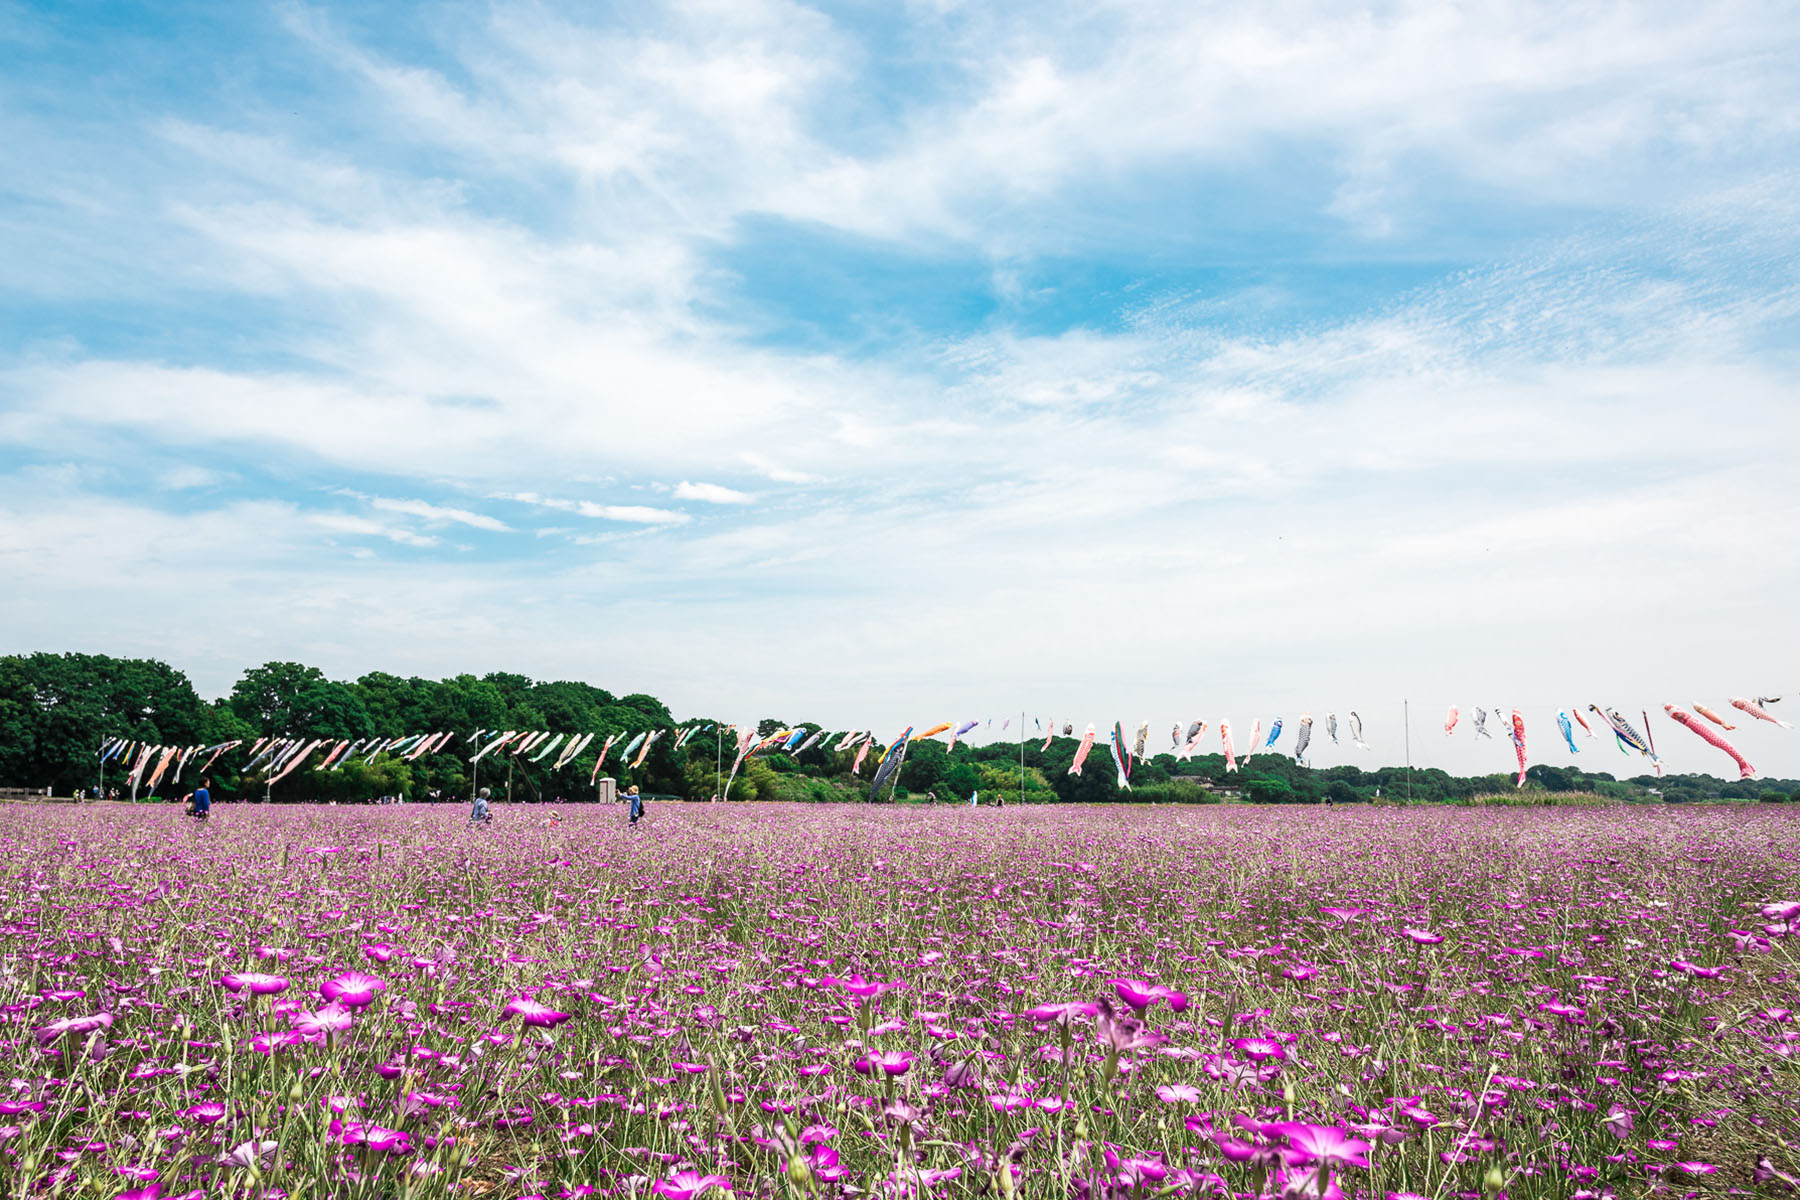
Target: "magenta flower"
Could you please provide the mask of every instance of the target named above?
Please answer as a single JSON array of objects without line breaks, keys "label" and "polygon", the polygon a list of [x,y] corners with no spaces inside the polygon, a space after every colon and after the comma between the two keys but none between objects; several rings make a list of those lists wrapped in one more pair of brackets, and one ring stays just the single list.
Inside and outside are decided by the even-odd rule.
[{"label": "magenta flower", "polygon": [[314,1012],[303,1012],[293,1019],[295,1032],[310,1041],[319,1041],[347,1031],[352,1027],[354,1016],[352,1010],[333,1002]]},{"label": "magenta flower", "polygon": [[181,1115],[205,1125],[215,1124],[224,1119],[228,1111],[224,1104],[214,1101],[208,1101],[199,1103],[182,1110]]},{"label": "magenta flower", "polygon": [[1194,1086],[1185,1084],[1175,1084],[1173,1085],[1161,1085],[1156,1088],[1156,1095],[1163,1101],[1167,1103],[1197,1103],[1200,1099],[1200,1093]]},{"label": "magenta flower", "polygon": [[395,952],[391,945],[384,943],[374,943],[363,946],[363,954],[372,961],[385,964],[391,961]]},{"label": "magenta flower", "polygon": [[1231,1040],[1230,1045],[1245,1059],[1254,1063],[1269,1061],[1284,1062],[1287,1057],[1284,1049],[1278,1041],[1266,1038],[1240,1038]]},{"label": "magenta flower", "polygon": [[159,1183],[152,1181],[141,1187],[126,1190],[117,1194],[113,1200],[161,1200],[162,1192]]},{"label": "magenta flower", "polygon": [[1427,930],[1410,927],[1405,927],[1403,931],[1406,937],[1420,945],[1434,945],[1445,941],[1444,935]]},{"label": "magenta flower", "polygon": [[878,1070],[890,1077],[897,1077],[905,1074],[911,1069],[915,1060],[913,1054],[903,1051],[884,1051],[860,1057],[853,1063],[853,1067],[859,1074],[872,1075]]},{"label": "magenta flower", "polygon": [[729,1180],[724,1176],[713,1174],[703,1174],[697,1171],[687,1170],[678,1172],[668,1179],[655,1181],[652,1186],[652,1191],[666,1200],[696,1200],[710,1189],[730,1192]]},{"label": "magenta flower", "polygon": [[320,989],[320,993],[326,1000],[351,1009],[366,1007],[371,1004],[376,996],[386,990],[387,984],[379,978],[357,970],[348,970],[325,982]]},{"label": "magenta flower", "polygon": [[528,997],[521,997],[509,1001],[504,1008],[503,1020],[517,1015],[523,1025],[542,1028],[552,1028],[571,1019],[573,1015],[554,1010]]},{"label": "magenta flower", "polygon": [[110,1028],[114,1022],[110,1013],[99,1013],[94,1015],[63,1018],[49,1023],[35,1030],[40,1045],[47,1047],[66,1035],[82,1036],[100,1029]]},{"label": "magenta flower", "polygon": [[1273,1127],[1287,1138],[1290,1162],[1297,1167],[1323,1163],[1328,1164],[1334,1169],[1345,1166],[1367,1168],[1369,1164],[1366,1156],[1370,1143],[1349,1137],[1347,1131],[1335,1126],[1289,1122]]},{"label": "magenta flower", "polygon": [[1113,979],[1112,983],[1120,999],[1136,1011],[1142,1011],[1162,1000],[1167,1000],[1174,1011],[1184,1012],[1188,1004],[1188,997],[1182,992],[1165,986],[1127,979]]},{"label": "magenta flower", "polygon": [[1093,1017],[1101,1011],[1101,1005],[1093,1002],[1056,1002],[1037,1006],[1027,1011],[1024,1015],[1036,1021],[1068,1021],[1075,1017]]},{"label": "magenta flower", "polygon": [[234,993],[248,991],[255,995],[273,995],[286,990],[289,986],[289,980],[280,976],[256,972],[235,972],[224,977],[219,981],[220,986]]}]

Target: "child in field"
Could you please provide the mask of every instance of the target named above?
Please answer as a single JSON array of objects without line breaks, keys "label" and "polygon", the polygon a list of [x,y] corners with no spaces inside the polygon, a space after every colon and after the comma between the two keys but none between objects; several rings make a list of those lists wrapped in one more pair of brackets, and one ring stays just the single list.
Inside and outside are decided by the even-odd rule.
[{"label": "child in field", "polygon": [[635,785],[630,788],[628,793],[629,811],[629,824],[634,826],[644,814],[644,803],[639,791],[639,787]]},{"label": "child in field", "polygon": [[483,824],[490,823],[492,818],[489,809],[490,790],[486,788],[481,788],[472,806],[470,817],[472,823]]},{"label": "child in field", "polygon": [[194,791],[189,799],[187,813],[199,821],[208,819],[210,811],[210,778],[203,778],[198,788]]}]

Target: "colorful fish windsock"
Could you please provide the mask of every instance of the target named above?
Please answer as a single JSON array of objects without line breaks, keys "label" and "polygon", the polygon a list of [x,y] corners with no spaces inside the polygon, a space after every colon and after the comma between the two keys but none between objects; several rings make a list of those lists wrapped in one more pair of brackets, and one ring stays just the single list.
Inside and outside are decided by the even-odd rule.
[{"label": "colorful fish windsock", "polygon": [[1331,740],[1334,745],[1339,744],[1338,731],[1338,723],[1335,713],[1327,712],[1326,725],[1328,734]]},{"label": "colorful fish windsock", "polygon": [[1283,725],[1282,719],[1278,717],[1273,722],[1263,747],[1264,751],[1272,750],[1281,736]]},{"label": "colorful fish windsock", "polygon": [[1253,720],[1253,725],[1246,743],[1246,750],[1243,756],[1243,762],[1248,763],[1258,749],[1258,743],[1261,733],[1261,725],[1260,718]]},{"label": "colorful fish windsock", "polygon": [[1559,728],[1571,753],[1579,753],[1579,748],[1573,740],[1573,729],[1568,712],[1560,709],[1557,714],[1557,720]]},{"label": "colorful fish windsock", "polygon": [[1741,753],[1713,729],[1685,711],[1673,705],[1665,705],[1665,711],[1674,720],[1685,727],[1705,741],[1728,754],[1736,763],[1740,772],[1740,779],[1749,779],[1755,775],[1755,768],[1745,759]]},{"label": "colorful fish windsock", "polygon": [[1582,729],[1585,735],[1590,739],[1598,737],[1582,716],[1578,706],[1574,706],[1569,711],[1574,720]]},{"label": "colorful fish windsock", "polygon": [[1488,714],[1486,710],[1478,706],[1473,709],[1473,729],[1475,738],[1487,738],[1491,740],[1492,736],[1486,725]]},{"label": "colorful fish windsock", "polygon": [[913,737],[913,727],[909,726],[882,756],[876,768],[872,782],[870,796],[872,800],[890,777],[896,773],[904,756],[905,748]]},{"label": "colorful fish windsock", "polygon": [[1303,764],[1306,751],[1310,744],[1313,719],[1309,714],[1302,714],[1296,736],[1296,743],[1294,753],[1294,759],[1297,764]]},{"label": "colorful fish windsock", "polygon": [[1451,736],[1459,720],[1459,710],[1455,704],[1451,704],[1448,709],[1444,726],[1444,732],[1446,736]]},{"label": "colorful fish windsock", "polygon": [[1041,752],[1047,751],[1056,735],[1056,724],[1053,717],[1049,723],[1049,728],[1043,743],[1040,749]]},{"label": "colorful fish windsock", "polygon": [[1348,713],[1351,734],[1354,744],[1360,749],[1367,751],[1372,748],[1363,740],[1363,728],[1361,718],[1354,710]]},{"label": "colorful fish windsock", "polygon": [[1135,735],[1133,750],[1133,758],[1141,759],[1145,756],[1150,724],[1147,720],[1140,723]]},{"label": "colorful fish windsock", "polygon": [[1603,709],[1591,704],[1588,709],[1604,720],[1612,730],[1623,752],[1626,746],[1636,750],[1642,755],[1651,759],[1655,773],[1662,775],[1662,764],[1647,739],[1634,728],[1622,715],[1610,708]]},{"label": "colorful fish windsock", "polygon": [[1073,736],[1073,722],[1065,720],[1062,731],[1063,736]]},{"label": "colorful fish windsock", "polygon": [[1235,757],[1229,721],[1221,720],[1218,727],[1224,754],[1226,771],[1231,774],[1239,770]]},{"label": "colorful fish windsock", "polygon": [[1195,721],[1190,725],[1187,738],[1183,746],[1179,756],[1183,761],[1190,759],[1198,750],[1207,728],[1207,723],[1203,721]]},{"label": "colorful fish windsock", "polygon": [[590,777],[590,786],[595,784],[610,749],[616,740],[618,735],[609,735],[597,755]]},{"label": "colorful fish windsock", "polygon": [[852,775],[858,774],[865,757],[873,743],[873,737],[869,733],[862,741],[855,757],[852,768]]},{"label": "colorful fish windsock", "polygon": [[1130,790],[1129,780],[1131,759],[1125,744],[1125,737],[1121,725],[1116,721],[1110,736],[1110,746],[1117,774],[1117,786],[1122,790]]},{"label": "colorful fish windsock", "polygon": [[1179,751],[1183,744],[1182,729],[1181,724],[1177,723],[1172,726],[1171,741],[1171,752]]},{"label": "colorful fish windsock", "polygon": [[1511,715],[1511,736],[1516,751],[1519,770],[1517,782],[1517,788],[1523,788],[1526,780],[1526,769],[1527,756],[1524,721],[1519,710],[1514,709]]},{"label": "colorful fish windsock", "polygon": [[1087,728],[1067,773],[1071,775],[1081,775],[1082,767],[1094,743],[1096,736],[1096,731],[1094,725],[1090,723]]},{"label": "colorful fish windsock", "polygon": [[924,731],[917,734],[910,740],[920,740],[935,736],[948,730],[952,727],[952,723],[946,721],[937,724]]},{"label": "colorful fish windsock", "polygon": [[1750,700],[1739,698],[1733,698],[1730,702],[1732,706],[1757,719],[1774,724],[1783,728],[1793,728],[1792,724],[1783,720],[1776,718],[1763,709],[1759,704]]},{"label": "colorful fish windsock", "polygon": [[851,730],[838,742],[834,748],[834,752],[842,752],[846,750],[854,743],[858,736],[863,731],[857,730]]},{"label": "colorful fish windsock", "polygon": [[1733,730],[1737,727],[1725,719],[1712,709],[1697,703],[1693,705],[1694,712],[1710,721],[1714,724],[1726,730]]}]

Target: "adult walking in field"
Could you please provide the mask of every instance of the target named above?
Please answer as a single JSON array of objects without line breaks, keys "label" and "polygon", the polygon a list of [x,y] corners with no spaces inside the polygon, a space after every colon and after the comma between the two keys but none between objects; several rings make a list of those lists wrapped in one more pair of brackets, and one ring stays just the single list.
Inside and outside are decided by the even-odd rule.
[{"label": "adult walking in field", "polygon": [[629,807],[629,824],[634,826],[644,814],[644,802],[637,785],[633,785],[629,790],[627,796]]}]

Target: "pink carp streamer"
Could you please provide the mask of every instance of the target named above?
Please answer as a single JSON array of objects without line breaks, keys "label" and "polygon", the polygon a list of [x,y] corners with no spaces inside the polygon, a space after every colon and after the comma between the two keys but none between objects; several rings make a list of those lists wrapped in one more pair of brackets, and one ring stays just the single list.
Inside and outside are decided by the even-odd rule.
[{"label": "pink carp streamer", "polygon": [[1571,707],[1569,711],[1578,725],[1582,728],[1587,737],[1592,738],[1597,738],[1597,736],[1589,725],[1581,715],[1578,705]]},{"label": "pink carp streamer", "polygon": [[1444,726],[1444,732],[1446,736],[1451,736],[1459,720],[1459,711],[1457,706],[1453,704],[1449,706]]},{"label": "pink carp streamer", "polygon": [[1754,776],[1755,768],[1729,743],[1710,727],[1677,706],[1665,704],[1665,712],[1673,719],[1710,744],[1728,754],[1736,763],[1740,771],[1740,779],[1748,779]]},{"label": "pink carp streamer", "polygon": [[1219,724],[1219,731],[1224,753],[1227,772],[1236,772],[1238,768],[1234,753],[1234,749],[1229,722],[1222,719]]},{"label": "pink carp streamer", "polygon": [[1067,774],[1078,775],[1082,774],[1082,766],[1092,747],[1096,738],[1096,731],[1094,725],[1089,723]]},{"label": "pink carp streamer", "polygon": [[857,752],[852,769],[853,775],[859,773],[862,764],[870,748],[873,744],[873,734],[869,733],[863,740]]},{"label": "pink carp streamer", "polygon": [[1777,718],[1770,714],[1756,703],[1742,698],[1733,698],[1730,702],[1732,706],[1757,719],[1775,724],[1783,728],[1793,728],[1793,724]]},{"label": "pink carp streamer", "polygon": [[1048,730],[1045,739],[1041,748],[1041,752],[1048,750],[1055,735],[1056,727],[1055,719],[1051,718],[1048,724]]},{"label": "pink carp streamer", "polygon": [[1693,705],[1694,712],[1726,730],[1734,730],[1736,726],[1728,722],[1719,714],[1709,707],[1697,703]]},{"label": "pink carp streamer", "polygon": [[1524,720],[1519,710],[1513,709],[1511,716],[1511,734],[1515,747],[1519,771],[1517,779],[1517,787],[1522,789],[1526,781],[1526,771],[1527,753]]}]

